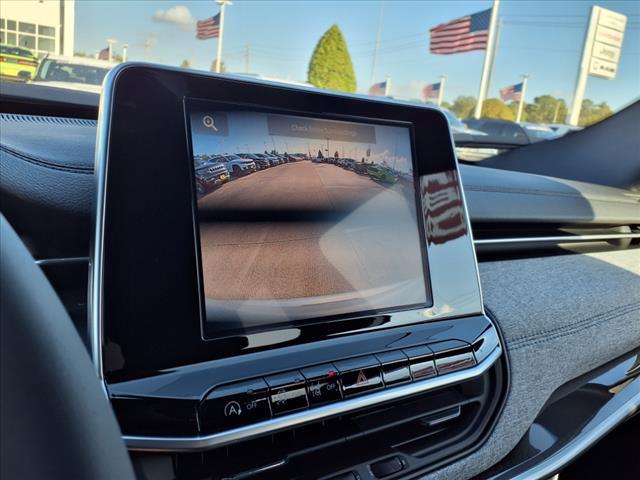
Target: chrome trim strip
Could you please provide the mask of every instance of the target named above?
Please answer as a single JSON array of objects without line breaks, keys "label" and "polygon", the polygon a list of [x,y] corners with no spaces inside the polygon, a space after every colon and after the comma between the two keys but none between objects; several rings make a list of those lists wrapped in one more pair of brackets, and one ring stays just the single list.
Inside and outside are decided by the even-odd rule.
[{"label": "chrome trim strip", "polygon": [[579,433],[569,442],[552,455],[530,469],[515,476],[506,471],[492,478],[508,478],[512,480],[531,480],[544,479],[553,475],[616,427],[620,423],[640,410],[640,378],[637,378],[611,400],[609,405],[604,407],[594,418],[590,420],[583,430]]},{"label": "chrome trim strip", "polygon": [[604,234],[582,235],[551,236],[531,237],[515,237],[488,239],[477,239],[473,241],[476,246],[511,244],[536,243],[575,243],[612,240],[621,239],[631,239],[640,238],[640,233],[621,233],[619,234]]},{"label": "chrome trim strip", "polygon": [[39,259],[34,262],[40,266],[48,266],[69,264],[82,263],[89,263],[90,259],[89,257],[62,257],[58,258],[51,258]]},{"label": "chrome trim strip", "polygon": [[486,372],[501,356],[502,350],[499,346],[481,363],[471,368],[373,393],[368,395],[340,401],[335,403],[280,417],[226,431],[203,436],[183,437],[168,437],[136,436],[124,435],[123,439],[130,450],[143,451],[199,451],[222,446],[238,441],[243,440],[320,420],[377,404],[416,394],[423,393],[455,383],[469,380],[478,377]]}]

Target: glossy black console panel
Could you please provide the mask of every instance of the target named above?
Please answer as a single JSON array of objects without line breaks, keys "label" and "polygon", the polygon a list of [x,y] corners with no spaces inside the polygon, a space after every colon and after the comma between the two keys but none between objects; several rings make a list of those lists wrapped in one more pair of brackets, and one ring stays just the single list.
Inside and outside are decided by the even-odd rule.
[{"label": "glossy black console panel", "polygon": [[[99,373],[109,384],[150,376],[167,369],[296,344],[303,344],[375,329],[387,329],[483,312],[473,247],[448,124],[442,113],[435,109],[308,89],[303,89],[129,63],[113,70],[107,79],[100,112],[97,155],[98,191],[96,229],[92,260],[90,308],[93,352]],[[198,245],[195,219],[192,162],[185,111],[186,98],[231,104],[250,110],[268,110],[307,115],[409,125],[415,159],[414,179],[422,211],[423,239],[428,265],[427,283],[432,287],[431,307],[354,317],[318,319],[273,330],[208,340],[203,340],[201,289],[198,279]]]}]

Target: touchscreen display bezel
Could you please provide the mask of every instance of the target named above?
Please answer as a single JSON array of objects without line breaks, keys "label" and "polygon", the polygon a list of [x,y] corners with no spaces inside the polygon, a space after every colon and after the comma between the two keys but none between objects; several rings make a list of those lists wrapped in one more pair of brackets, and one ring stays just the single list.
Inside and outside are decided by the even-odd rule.
[{"label": "touchscreen display bezel", "polygon": [[[202,338],[206,341],[231,337],[258,332],[267,332],[295,326],[310,325],[320,322],[328,322],[351,319],[364,316],[370,317],[394,312],[427,308],[433,305],[430,283],[426,244],[424,219],[421,214],[421,198],[414,140],[414,127],[411,122],[393,121],[386,119],[364,118],[351,115],[325,114],[313,114],[291,110],[245,104],[238,102],[215,102],[204,99],[186,97],[184,103],[190,162],[192,177],[194,227],[196,231],[196,253],[198,265],[198,282],[200,298],[200,313],[202,328]],[[199,111],[220,112],[241,112],[284,115],[303,118],[323,120],[331,120],[376,126],[389,126],[403,128],[408,131],[412,170],[412,180],[417,232],[420,249],[420,256],[425,292],[425,302],[405,305],[394,305],[379,309],[361,310],[347,313],[284,321],[245,328],[231,329],[215,329],[215,321],[207,318],[202,259],[199,212],[196,195],[192,122],[192,114]]]},{"label": "touchscreen display bezel", "polygon": [[[88,304],[92,353],[98,374],[109,383],[154,376],[166,371],[208,361],[223,367],[236,355],[276,353],[272,349],[291,348],[304,352],[310,342],[323,342],[328,355],[332,346],[350,341],[357,333],[398,327],[483,313],[482,300],[471,233],[448,122],[443,113],[431,107],[378,99],[146,64],[127,63],[113,68],[106,78],[100,105],[96,153],[96,208],[90,267],[90,296]],[[413,125],[414,177],[420,179],[418,222],[424,221],[429,274],[427,278],[433,304],[429,307],[343,318],[207,340],[203,338],[200,288],[198,282],[198,238],[194,214],[194,182],[187,121],[184,105],[186,97],[209,102],[239,104],[252,109],[267,109],[312,117],[327,116],[344,120],[344,114],[360,119]],[[438,196],[443,189],[455,196],[456,231],[447,230]]]}]

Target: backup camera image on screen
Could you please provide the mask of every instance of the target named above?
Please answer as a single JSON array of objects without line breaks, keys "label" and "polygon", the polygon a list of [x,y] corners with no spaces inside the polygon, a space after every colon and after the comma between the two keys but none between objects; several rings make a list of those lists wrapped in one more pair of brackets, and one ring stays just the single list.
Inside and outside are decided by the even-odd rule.
[{"label": "backup camera image on screen", "polygon": [[358,123],[248,111],[210,111],[195,109],[190,112],[193,155],[199,224],[203,287],[206,310],[205,334],[215,335],[232,330],[268,329],[272,325],[300,320],[425,305],[429,303],[417,216],[410,134],[406,127]]}]

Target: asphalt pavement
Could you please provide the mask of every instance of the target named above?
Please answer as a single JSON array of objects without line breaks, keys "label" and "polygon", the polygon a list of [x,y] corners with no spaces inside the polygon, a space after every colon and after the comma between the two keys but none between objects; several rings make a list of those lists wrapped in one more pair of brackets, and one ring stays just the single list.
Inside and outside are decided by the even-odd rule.
[{"label": "asphalt pavement", "polygon": [[[302,161],[274,167],[236,179],[199,200],[201,246],[205,297],[219,300],[250,300],[290,299],[331,295],[379,288],[423,277],[413,198],[402,192],[404,188],[399,184],[388,186],[334,165]],[[424,302],[424,292],[412,290],[401,294],[398,305]]]}]

